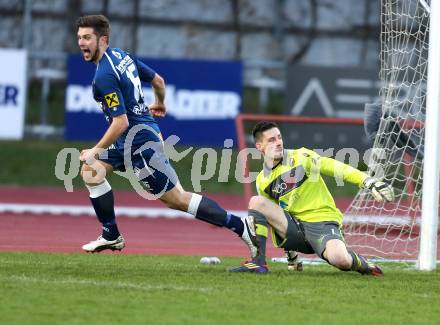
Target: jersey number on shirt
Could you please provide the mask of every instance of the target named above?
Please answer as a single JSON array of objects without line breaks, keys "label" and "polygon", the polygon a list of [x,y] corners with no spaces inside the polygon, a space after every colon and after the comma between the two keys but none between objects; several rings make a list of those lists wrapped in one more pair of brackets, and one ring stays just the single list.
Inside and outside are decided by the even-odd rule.
[{"label": "jersey number on shirt", "polygon": [[138,102],[139,106],[138,112],[135,111],[136,114],[141,114],[145,112],[145,108],[143,92],[142,90],[141,83],[139,76],[134,76],[135,68],[134,62],[127,67],[126,73],[127,77],[131,80],[134,88],[134,97],[137,102]]}]

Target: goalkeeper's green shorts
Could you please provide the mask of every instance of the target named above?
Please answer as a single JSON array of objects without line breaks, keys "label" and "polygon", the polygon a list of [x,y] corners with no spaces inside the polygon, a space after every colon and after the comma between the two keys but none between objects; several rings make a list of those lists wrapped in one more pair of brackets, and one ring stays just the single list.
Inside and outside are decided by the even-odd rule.
[{"label": "goalkeeper's green shorts", "polygon": [[286,211],[285,214],[288,224],[286,238],[281,238],[276,232],[272,230],[272,236],[274,244],[277,247],[283,248],[286,250],[294,250],[306,254],[311,254],[316,253],[319,257],[324,259],[323,255],[327,242],[332,239],[337,239],[345,242],[343,235],[341,231],[341,227],[336,221],[308,222],[300,221]]}]

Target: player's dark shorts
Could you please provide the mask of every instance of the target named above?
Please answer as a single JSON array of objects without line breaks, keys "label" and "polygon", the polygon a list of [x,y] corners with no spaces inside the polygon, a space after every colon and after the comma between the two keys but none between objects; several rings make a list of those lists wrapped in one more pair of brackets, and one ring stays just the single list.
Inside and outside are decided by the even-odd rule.
[{"label": "player's dark shorts", "polygon": [[286,238],[283,239],[275,233],[274,241],[277,246],[289,250],[293,250],[308,254],[316,253],[319,257],[324,258],[323,255],[327,242],[332,239],[338,239],[345,242],[340,226],[337,222],[332,221],[316,222],[307,222],[301,221],[293,217],[287,212],[285,210],[285,214],[288,224]]},{"label": "player's dark shorts", "polygon": [[131,149],[124,153],[124,148],[117,148],[112,146],[99,156],[99,160],[111,165],[114,170],[125,172],[128,169],[133,170],[138,180],[140,180],[148,192],[155,195],[164,193],[174,188],[178,181],[178,178],[165,153],[162,141],[159,134],[152,133],[143,144],[132,145]]}]

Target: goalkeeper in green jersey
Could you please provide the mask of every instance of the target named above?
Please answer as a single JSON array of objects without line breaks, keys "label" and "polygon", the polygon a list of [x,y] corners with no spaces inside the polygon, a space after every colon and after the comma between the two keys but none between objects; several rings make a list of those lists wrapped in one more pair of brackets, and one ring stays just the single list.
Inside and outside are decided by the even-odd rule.
[{"label": "goalkeeper in green jersey", "polygon": [[277,125],[271,122],[260,122],[252,129],[256,148],[264,155],[264,167],[257,177],[256,184],[258,195],[251,198],[249,205],[249,211],[247,221],[251,228],[254,242],[258,247],[257,253],[253,255],[251,260],[238,267],[229,270],[233,272],[244,272],[267,273],[268,269],[266,264],[265,249],[269,226],[271,227],[274,245],[284,249],[288,258],[288,262],[294,264],[297,252],[308,254],[315,254],[337,268],[344,271],[356,271],[362,274],[382,275],[382,270],[376,265],[370,263],[363,257],[352,251],[348,251],[341,231],[342,221],[342,214],[336,206],[333,198],[323,180],[321,174],[343,179],[345,181],[369,189],[376,200],[381,201],[392,201],[395,197],[391,186],[360,171],[350,166],[330,158],[322,157],[313,151],[303,148],[292,150],[284,150],[282,136]]}]

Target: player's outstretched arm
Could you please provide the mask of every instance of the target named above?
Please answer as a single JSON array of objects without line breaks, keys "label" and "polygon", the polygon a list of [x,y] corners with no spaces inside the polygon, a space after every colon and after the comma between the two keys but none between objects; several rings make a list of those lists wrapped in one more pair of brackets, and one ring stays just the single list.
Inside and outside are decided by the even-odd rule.
[{"label": "player's outstretched arm", "polygon": [[389,202],[394,200],[394,191],[391,185],[378,179],[371,177],[367,177],[363,183],[363,187],[369,189],[373,195],[374,199],[380,202],[384,201],[388,201]]},{"label": "player's outstretched arm", "polygon": [[151,83],[153,90],[155,98],[155,102],[151,104],[148,106],[151,114],[156,117],[161,117],[165,116],[166,112],[166,107],[164,103],[165,97],[165,84],[164,80],[160,75],[156,73]]},{"label": "player's outstretched arm", "polygon": [[309,150],[308,153],[308,158],[307,167],[312,173],[317,173],[332,177],[337,180],[341,180],[361,187],[364,181],[368,176],[368,175],[353,167],[349,165],[329,157],[321,157],[316,153]]}]

